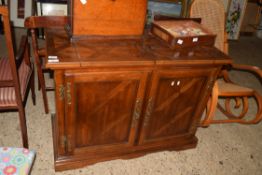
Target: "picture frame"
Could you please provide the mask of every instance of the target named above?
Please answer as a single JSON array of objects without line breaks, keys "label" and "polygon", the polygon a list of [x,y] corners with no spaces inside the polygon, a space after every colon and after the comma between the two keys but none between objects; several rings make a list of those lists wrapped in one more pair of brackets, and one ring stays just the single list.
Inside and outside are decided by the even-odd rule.
[{"label": "picture frame", "polygon": [[158,15],[162,15],[172,17],[179,17],[186,16],[185,9],[187,7],[186,5],[187,0],[148,0],[147,19],[147,24],[149,24],[154,20],[154,16]]},{"label": "picture frame", "polygon": [[226,22],[226,31],[228,35],[228,39],[233,40],[237,40],[239,37],[240,30],[243,19],[245,12],[245,11],[247,4],[247,0],[231,0],[229,8],[227,15]]},{"label": "picture frame", "polygon": [[68,9],[67,4],[59,3],[39,3],[38,1],[37,6],[37,11],[39,12],[38,15],[43,16],[51,16],[49,15],[56,16],[64,16],[68,15]]}]

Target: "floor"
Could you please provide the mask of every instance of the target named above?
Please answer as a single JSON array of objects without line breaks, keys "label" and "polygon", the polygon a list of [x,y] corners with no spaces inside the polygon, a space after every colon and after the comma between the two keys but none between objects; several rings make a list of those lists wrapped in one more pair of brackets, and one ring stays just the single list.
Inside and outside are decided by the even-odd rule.
[{"label": "floor", "polygon": [[[256,125],[242,125],[236,124],[214,125],[207,128],[198,128],[197,135],[199,142],[196,148],[179,152],[173,151],[171,152],[167,151],[150,154],[142,157],[128,160],[116,160],[99,163],[79,169],[55,173],[53,165],[53,153],[50,114],[46,115],[44,112],[42,97],[40,91],[37,91],[37,105],[33,106],[30,97],[27,103],[26,110],[30,149],[36,150],[37,154],[35,162],[32,171],[31,175],[126,175],[211,175],[248,175],[246,174],[258,175],[262,174],[262,122]],[[229,54],[233,58],[235,63],[240,63],[256,65],[262,68],[262,40],[254,37],[241,37],[239,41],[230,42],[230,50]],[[0,146],[8,146],[21,147],[20,130],[18,120],[18,114],[15,112],[0,113]],[[241,74],[234,72],[230,75],[242,84],[253,87],[262,92],[262,87],[259,81],[258,81],[249,74],[245,73]],[[53,94],[49,92],[50,106],[54,111]],[[250,105],[251,108],[250,115],[254,114],[256,108],[252,99]],[[216,116],[221,117],[221,114],[217,111]],[[2,47],[1,53],[5,52]]]}]

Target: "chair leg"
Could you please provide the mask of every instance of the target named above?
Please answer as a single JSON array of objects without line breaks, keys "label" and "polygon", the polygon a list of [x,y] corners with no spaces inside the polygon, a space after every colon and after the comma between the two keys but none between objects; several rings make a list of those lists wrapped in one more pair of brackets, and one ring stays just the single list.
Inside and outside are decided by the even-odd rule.
[{"label": "chair leg", "polygon": [[25,111],[23,107],[21,105],[18,110],[19,114],[20,125],[22,138],[23,146],[24,148],[28,148],[29,146],[28,147],[28,142],[27,127],[26,122]]},{"label": "chair leg", "polygon": [[47,114],[49,113],[48,102],[46,91],[44,76],[42,72],[41,73],[41,68],[39,71],[39,69],[37,70],[38,74],[38,79],[42,92],[43,99],[45,111],[46,115]]},{"label": "chair leg", "polygon": [[259,93],[255,91],[254,93],[254,97],[257,103],[257,113],[255,117],[251,120],[248,121],[244,120],[240,120],[242,121],[238,123],[245,124],[255,124],[259,123],[262,119],[262,97]]},{"label": "chair leg", "polygon": [[42,89],[41,88],[40,81],[38,77],[38,90]]},{"label": "chair leg", "polygon": [[45,88],[42,88],[42,92],[44,104],[45,112],[47,115],[49,112],[48,103],[47,94]]},{"label": "chair leg", "polygon": [[35,87],[34,72],[33,70],[30,82],[30,86],[32,98],[33,104],[36,105],[36,101],[35,88]]},{"label": "chair leg", "polygon": [[213,87],[211,96],[208,103],[206,115],[203,121],[202,120],[200,126],[203,127],[207,127],[211,124],[214,117],[214,115],[218,101],[218,87],[217,82],[215,82],[214,87]]},{"label": "chair leg", "polygon": [[[203,124],[200,126],[207,126],[212,123],[212,124],[227,123],[231,123],[250,124],[256,124],[262,120],[262,96],[258,93],[255,91],[254,90],[254,94],[250,96],[245,96],[240,98],[242,98],[243,105],[241,113],[237,116],[235,116],[231,110],[229,102],[229,99],[227,100],[225,105],[225,109],[220,105],[219,104],[217,105],[218,109],[229,119],[215,120],[214,120],[212,116],[209,119],[208,115],[201,124]],[[247,120],[248,117],[246,116],[248,109],[248,97],[254,97],[257,103],[257,112],[254,118],[250,119]],[[236,100],[237,103],[236,108],[240,107],[239,102],[241,100],[237,99]]]},{"label": "chair leg", "polygon": [[262,97],[259,93],[255,92],[254,94],[258,107],[257,114],[255,118],[254,119],[253,121],[252,119],[252,123],[256,124],[257,123],[261,121],[262,119]]}]

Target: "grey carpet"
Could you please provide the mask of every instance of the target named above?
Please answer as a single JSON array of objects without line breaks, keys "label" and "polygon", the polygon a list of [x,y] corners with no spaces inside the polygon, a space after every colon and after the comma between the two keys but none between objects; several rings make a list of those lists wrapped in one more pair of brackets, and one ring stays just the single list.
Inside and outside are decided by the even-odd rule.
[{"label": "grey carpet", "polygon": [[[245,175],[249,174],[256,175],[262,174],[262,123],[255,125],[243,125],[235,124],[213,125],[207,128],[199,128],[197,135],[199,141],[197,148],[178,152],[174,151],[167,151],[150,154],[142,157],[128,160],[116,160],[99,163],[79,169],[55,173],[53,166],[53,153],[50,115],[44,114],[43,102],[41,93],[37,90],[37,105],[33,106],[30,97],[27,103],[26,110],[30,149],[36,150],[37,154],[31,175],[51,175],[55,174],[60,175],[74,175],[78,174],[85,175],[176,175],[232,175],[230,174]],[[262,68],[262,40],[254,37],[241,37],[239,41],[230,42],[230,55],[236,63],[240,63],[256,65]],[[10,112],[6,113],[0,113],[0,146],[7,146],[22,147],[21,142],[20,131],[17,112]],[[261,84],[249,74],[241,74],[234,72],[230,76],[243,84],[257,89],[262,92]],[[54,97],[52,92],[48,92],[50,107],[54,109]],[[251,109],[250,114],[253,115],[256,109],[253,101],[251,99]],[[6,50],[1,48],[1,54]],[[18,36],[23,33],[18,31]],[[215,115],[222,116],[219,112]]]}]

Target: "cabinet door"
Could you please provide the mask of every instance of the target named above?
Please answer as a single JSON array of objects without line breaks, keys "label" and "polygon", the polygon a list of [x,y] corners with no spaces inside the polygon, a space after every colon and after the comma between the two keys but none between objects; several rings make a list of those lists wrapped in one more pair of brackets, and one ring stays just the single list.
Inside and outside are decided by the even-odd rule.
[{"label": "cabinet door", "polygon": [[[167,141],[176,137],[185,136],[190,134],[190,132],[195,132],[196,124],[196,119],[201,117],[204,107],[203,99],[205,102],[207,95],[211,88],[208,88],[208,84],[211,83],[212,70],[189,70],[163,71],[157,71],[153,73],[151,87],[147,101],[146,108],[141,129],[141,133],[139,141],[140,144],[148,142],[159,141]],[[203,107],[200,111],[198,107]]]},{"label": "cabinet door", "polygon": [[67,148],[67,153],[74,153],[78,154],[91,152],[95,150],[98,154],[100,150],[104,152],[125,147],[132,146],[134,141],[143,101],[146,81],[148,73],[146,72],[126,72],[122,71],[120,72],[115,72],[83,73],[79,72],[70,73],[66,73],[65,77],[66,93],[65,103],[66,123],[66,136],[68,141]]}]

